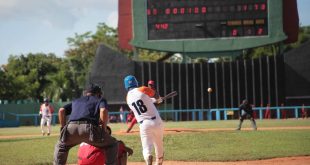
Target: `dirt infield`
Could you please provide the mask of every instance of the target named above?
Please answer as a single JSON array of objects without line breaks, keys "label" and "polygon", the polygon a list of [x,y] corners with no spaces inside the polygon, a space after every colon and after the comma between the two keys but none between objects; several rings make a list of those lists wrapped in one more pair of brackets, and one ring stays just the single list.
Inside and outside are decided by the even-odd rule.
[{"label": "dirt infield", "polygon": [[[167,129],[167,127],[164,131],[164,134],[177,134],[184,133],[201,132],[207,132],[224,131],[235,131],[235,128],[217,128],[211,129],[213,128],[197,129],[193,129],[179,128]],[[297,126],[295,127],[266,127],[258,128],[257,131],[262,130],[310,130],[310,126]],[[125,130],[116,132],[113,132],[113,134],[118,135],[138,134],[139,134],[139,129],[133,129],[130,133],[126,133]],[[253,130],[250,128],[242,128],[242,130],[248,131]]]},{"label": "dirt infield", "polygon": [[[229,162],[193,162],[175,161],[164,161],[164,165],[279,165],[277,164],[286,165],[309,165],[310,163],[310,156],[303,156],[299,157],[294,157],[278,158],[262,160],[241,161]],[[145,163],[143,162],[129,162],[126,164],[131,165],[145,165]]]}]

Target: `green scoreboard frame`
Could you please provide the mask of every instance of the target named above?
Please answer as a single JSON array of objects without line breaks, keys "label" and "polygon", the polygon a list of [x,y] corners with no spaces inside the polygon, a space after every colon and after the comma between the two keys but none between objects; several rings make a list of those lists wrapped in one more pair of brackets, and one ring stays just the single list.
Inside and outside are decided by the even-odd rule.
[{"label": "green scoreboard frame", "polygon": [[130,43],[136,47],[162,51],[192,53],[217,52],[238,51],[250,48],[266,45],[283,41],[287,38],[283,30],[283,4],[282,0],[188,0],[133,0],[133,39]]}]

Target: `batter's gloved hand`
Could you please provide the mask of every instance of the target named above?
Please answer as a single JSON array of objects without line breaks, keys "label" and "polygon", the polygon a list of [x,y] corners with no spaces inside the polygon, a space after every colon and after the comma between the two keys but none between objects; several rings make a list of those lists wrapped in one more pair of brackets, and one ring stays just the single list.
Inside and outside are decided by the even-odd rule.
[{"label": "batter's gloved hand", "polygon": [[157,104],[159,104],[163,102],[163,99],[160,97],[161,98],[157,99]]}]

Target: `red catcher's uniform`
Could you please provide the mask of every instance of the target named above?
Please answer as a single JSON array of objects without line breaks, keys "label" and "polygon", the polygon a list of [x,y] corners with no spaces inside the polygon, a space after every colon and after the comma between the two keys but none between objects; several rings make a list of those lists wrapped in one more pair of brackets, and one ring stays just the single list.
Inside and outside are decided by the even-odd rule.
[{"label": "red catcher's uniform", "polygon": [[[82,144],[81,142],[78,152],[78,165],[104,165],[106,160],[106,157],[105,152],[96,147],[83,142]],[[122,164],[121,160],[125,153],[126,154],[125,146],[123,142],[119,142],[118,145],[118,160],[117,160],[119,165],[123,165]]]},{"label": "red catcher's uniform", "polygon": [[135,117],[133,112],[132,111],[128,114],[127,118],[127,122],[128,128],[126,132],[129,133],[127,132],[131,132],[130,131],[134,126],[137,122],[136,118]]}]

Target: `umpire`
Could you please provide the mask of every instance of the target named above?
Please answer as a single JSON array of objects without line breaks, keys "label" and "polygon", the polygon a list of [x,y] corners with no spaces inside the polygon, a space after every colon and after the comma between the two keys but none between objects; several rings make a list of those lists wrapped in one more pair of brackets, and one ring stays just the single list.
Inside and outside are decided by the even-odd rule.
[{"label": "umpire", "polygon": [[239,113],[240,119],[238,127],[236,130],[240,130],[244,119],[245,119],[249,116],[250,118],[253,129],[253,130],[257,130],[257,128],[255,120],[253,114],[252,106],[250,105],[246,99],[245,98],[239,108]]},{"label": "umpire", "polygon": [[[68,154],[70,149],[75,146],[83,142],[84,142],[102,149],[105,151],[107,157],[106,162],[107,165],[112,165],[116,164],[118,146],[117,145],[117,140],[109,135],[107,132],[108,113],[107,106],[107,101],[101,96],[102,94],[100,86],[92,85],[85,90],[86,94],[70,103],[59,109],[58,115],[61,126],[61,130],[60,137],[55,147],[54,158],[54,165],[65,165],[67,160]],[[70,115],[68,123],[66,125],[66,115]]]}]

